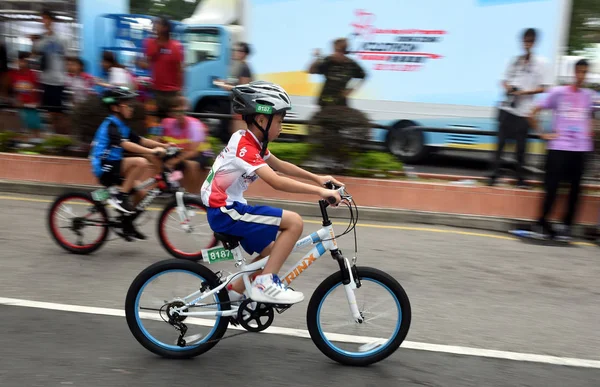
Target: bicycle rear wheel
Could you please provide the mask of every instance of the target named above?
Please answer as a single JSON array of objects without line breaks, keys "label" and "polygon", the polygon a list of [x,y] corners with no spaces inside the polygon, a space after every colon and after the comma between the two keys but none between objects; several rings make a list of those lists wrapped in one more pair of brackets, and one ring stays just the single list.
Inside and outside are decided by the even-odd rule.
[{"label": "bicycle rear wheel", "polygon": [[411,318],[411,309],[409,300],[403,288],[393,277],[377,269],[366,267],[357,267],[358,276],[361,282],[361,287],[354,290],[358,307],[363,320],[360,324],[356,322],[350,311],[342,279],[341,272],[334,273],[323,281],[314,292],[309,303],[307,313],[307,325],[311,338],[320,351],[331,359],[343,364],[357,366],[365,366],[381,361],[395,352],[404,340],[409,330]]},{"label": "bicycle rear wheel", "polygon": [[[230,310],[229,296],[225,288],[200,303],[192,301],[200,298],[200,294],[185,299],[200,289],[205,293],[219,285],[219,279],[210,269],[197,263],[175,259],[156,262],[141,272],[132,283],[126,296],[125,311],[128,327],[138,342],[148,350],[164,358],[182,359],[195,357],[211,349],[226,332],[230,318],[221,316],[222,311]],[[214,312],[211,316],[194,317],[177,314],[177,310],[187,304],[192,305],[183,312],[201,311]],[[181,329],[185,329],[184,336],[180,338]]]},{"label": "bicycle rear wheel", "polygon": [[[48,227],[53,238],[59,246],[68,251],[77,254],[88,254],[93,252],[100,248],[104,243],[108,234],[108,226],[109,220],[107,212],[104,206],[94,201],[90,194],[81,192],[69,192],[57,197],[48,210],[47,223]],[[91,235],[88,242],[85,237]]]}]

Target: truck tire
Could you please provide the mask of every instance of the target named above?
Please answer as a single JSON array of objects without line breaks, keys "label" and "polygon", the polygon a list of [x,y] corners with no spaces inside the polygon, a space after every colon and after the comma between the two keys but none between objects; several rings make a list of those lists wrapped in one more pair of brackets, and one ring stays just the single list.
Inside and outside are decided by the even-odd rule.
[{"label": "truck tire", "polygon": [[418,126],[415,122],[409,121],[399,121],[389,131],[386,138],[386,145],[389,152],[391,153],[404,163],[411,164],[416,164],[424,162],[431,153],[431,147],[425,146],[424,135],[421,131],[416,131],[406,130],[407,128]]}]

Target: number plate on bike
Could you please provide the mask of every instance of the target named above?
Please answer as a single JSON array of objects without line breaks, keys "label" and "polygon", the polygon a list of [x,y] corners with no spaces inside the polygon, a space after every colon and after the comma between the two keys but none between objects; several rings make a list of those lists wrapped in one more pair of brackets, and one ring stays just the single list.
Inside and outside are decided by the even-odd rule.
[{"label": "number plate on bike", "polygon": [[208,249],[203,249],[202,251],[203,261],[207,262],[210,264],[226,261],[233,260],[234,258],[232,252],[222,247],[215,247]]},{"label": "number plate on bike", "polygon": [[110,194],[108,190],[103,188],[101,189],[99,189],[92,192],[91,195],[94,200],[100,202],[107,200],[110,196]]}]

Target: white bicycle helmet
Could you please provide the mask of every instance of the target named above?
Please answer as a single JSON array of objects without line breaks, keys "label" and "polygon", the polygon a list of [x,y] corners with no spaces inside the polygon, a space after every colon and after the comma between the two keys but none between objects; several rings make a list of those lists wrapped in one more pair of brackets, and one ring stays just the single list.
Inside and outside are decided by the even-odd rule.
[{"label": "white bicycle helmet", "polygon": [[[268,142],[268,134],[274,115],[282,113],[285,114],[286,111],[291,109],[291,104],[290,99],[286,91],[280,86],[271,82],[261,81],[255,81],[248,84],[235,86],[232,91],[233,95],[233,108],[234,112],[241,115],[246,122],[254,124],[263,134],[263,146],[261,152],[261,158],[266,153]],[[255,116],[258,114],[268,115],[269,119],[265,129],[256,121]]]}]

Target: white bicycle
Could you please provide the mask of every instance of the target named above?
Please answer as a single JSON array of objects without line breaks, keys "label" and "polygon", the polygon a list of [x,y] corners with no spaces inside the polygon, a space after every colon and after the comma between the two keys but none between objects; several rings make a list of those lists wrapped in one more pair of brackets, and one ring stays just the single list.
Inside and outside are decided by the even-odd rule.
[{"label": "white bicycle", "polygon": [[[224,277],[222,271],[214,272],[203,264],[175,259],[160,261],[143,270],[132,283],[127,293],[125,309],[129,329],[140,344],[153,353],[168,358],[191,358],[208,351],[221,340],[235,335],[224,337],[229,324],[240,325],[248,332],[259,332],[268,328],[274,320],[274,310],[281,314],[292,305],[256,303],[249,294],[251,273],[264,268],[269,257],[247,264],[239,243],[241,238],[215,233],[216,238],[225,246],[203,250],[203,260],[209,264],[232,260],[240,270]],[[281,278],[288,286],[319,258],[329,251],[340,268],[318,285],[309,302],[306,319],[310,337],[322,353],[339,363],[358,366],[365,366],[385,359],[397,350],[407,335],[411,320],[410,302],[403,288],[392,276],[378,269],[356,265],[356,254],[351,263],[338,248],[332,224],[327,213],[328,201],[319,200],[323,220],[321,229],[299,240],[293,251],[311,245],[316,246]],[[358,219],[358,209],[352,198],[344,189],[330,184],[329,188],[338,189],[345,204],[350,208],[350,222],[342,237],[354,229],[356,250],[356,226]],[[246,300],[234,303],[230,302],[226,286],[241,275],[246,286]]]}]

